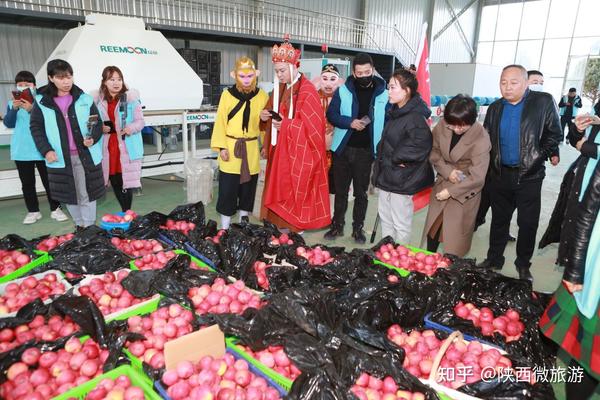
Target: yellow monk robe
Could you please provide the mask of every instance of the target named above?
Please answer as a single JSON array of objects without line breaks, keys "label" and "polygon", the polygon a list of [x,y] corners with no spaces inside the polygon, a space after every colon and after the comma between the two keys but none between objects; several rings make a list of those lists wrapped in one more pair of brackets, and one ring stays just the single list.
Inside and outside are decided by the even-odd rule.
[{"label": "yellow monk robe", "polygon": [[[261,136],[260,121],[260,112],[265,106],[269,98],[268,94],[259,88],[259,93],[250,100],[250,107],[251,107],[247,132],[243,132],[242,127],[244,110],[245,104],[228,122],[228,116],[232,110],[241,101],[230,93],[229,88],[222,93],[219,104],[211,139],[211,147],[213,151],[219,153],[221,149],[227,149],[229,153],[229,161],[223,161],[219,155],[218,161],[220,170],[226,173],[235,174],[240,174],[241,166],[241,159],[234,156],[235,138],[252,138]],[[259,140],[246,141],[249,169],[251,175],[260,173],[260,153]]]}]

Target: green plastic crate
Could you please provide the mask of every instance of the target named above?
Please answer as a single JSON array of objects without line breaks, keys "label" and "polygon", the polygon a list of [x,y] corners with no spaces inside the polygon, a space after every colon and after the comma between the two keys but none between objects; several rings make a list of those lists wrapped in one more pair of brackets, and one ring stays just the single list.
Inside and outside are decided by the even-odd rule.
[{"label": "green plastic crate", "polygon": [[278,385],[288,392],[290,391],[293,383],[293,381],[276,372],[263,364],[251,356],[239,346],[237,345],[238,339],[229,337],[231,338],[226,338],[226,346],[239,355],[256,368],[263,373],[270,379]]},{"label": "green plastic crate", "polygon": [[95,388],[102,379],[109,378],[114,380],[121,375],[126,375],[130,378],[132,385],[143,389],[145,400],[161,400],[161,397],[153,390],[152,383],[144,376],[135,371],[135,369],[128,365],[122,365],[93,379],[66,392],[59,396],[53,398],[53,400],[84,399],[87,394]]},{"label": "green plastic crate", "polygon": [[[182,250],[178,249],[174,249],[173,252],[176,254],[181,255],[181,254],[190,256],[192,262],[193,262],[197,265],[203,269],[207,269],[208,271],[215,272],[215,270],[197,258]],[[131,260],[129,264],[131,270],[139,270],[139,268],[135,266],[135,260]]]},{"label": "green plastic crate", "polygon": [[390,264],[385,263],[377,259],[374,259],[373,261],[375,265],[380,265],[391,270],[395,272],[402,277],[407,277],[411,272],[405,269],[396,267]]},{"label": "green plastic crate", "polygon": [[[145,315],[157,310],[161,299],[161,296],[144,305],[129,311],[114,318],[110,320],[107,320],[107,323],[116,320],[125,320],[132,316],[139,315]],[[143,361],[132,354],[123,346],[123,351],[131,361],[132,366],[139,372],[143,373]]]},{"label": "green plastic crate", "polygon": [[52,260],[52,257],[46,252],[35,250],[34,249],[34,253],[40,256],[36,258],[29,263],[16,270],[9,274],[0,277],[0,284],[8,282],[21,277],[33,269],[45,264]]}]

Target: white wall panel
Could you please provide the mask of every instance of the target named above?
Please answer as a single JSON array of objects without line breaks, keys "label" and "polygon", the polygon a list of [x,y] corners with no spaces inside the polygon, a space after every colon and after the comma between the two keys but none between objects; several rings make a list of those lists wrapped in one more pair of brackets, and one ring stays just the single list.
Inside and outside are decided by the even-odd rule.
[{"label": "white wall panel", "polygon": [[[430,54],[430,62],[437,63],[466,63],[471,62],[471,55],[461,36],[458,26],[456,23],[449,27],[435,40],[432,43]],[[473,47],[473,37],[476,25],[477,15],[477,3],[475,3],[458,18],[463,31],[472,49]],[[436,0],[434,11],[434,16],[432,32],[433,37],[453,18],[448,8],[445,0]],[[456,15],[472,0],[448,0]]]},{"label": "white wall panel", "polygon": [[11,98],[10,91],[13,86],[14,76],[21,70],[29,70],[35,75],[40,67],[58,44],[67,30],[27,26],[23,26],[8,24],[0,24],[0,113],[3,115],[6,109],[7,101]]}]

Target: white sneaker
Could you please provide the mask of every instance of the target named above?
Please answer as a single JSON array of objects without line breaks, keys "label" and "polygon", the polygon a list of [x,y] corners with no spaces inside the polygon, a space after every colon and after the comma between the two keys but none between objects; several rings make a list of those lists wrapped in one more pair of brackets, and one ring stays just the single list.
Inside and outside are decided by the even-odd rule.
[{"label": "white sneaker", "polygon": [[28,212],[26,216],[24,220],[23,219],[23,224],[33,224],[35,223],[42,218],[42,214],[39,212]]},{"label": "white sneaker", "polygon": [[51,212],[51,218],[57,221],[58,222],[63,222],[68,220],[68,219],[67,215],[63,212],[61,208],[58,208]]}]

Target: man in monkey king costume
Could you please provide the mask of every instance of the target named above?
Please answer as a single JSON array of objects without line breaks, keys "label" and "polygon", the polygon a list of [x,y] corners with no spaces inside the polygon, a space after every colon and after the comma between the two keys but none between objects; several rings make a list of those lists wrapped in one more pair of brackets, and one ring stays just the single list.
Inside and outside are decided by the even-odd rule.
[{"label": "man in monkey king costume", "polygon": [[239,210],[240,221],[246,220],[253,209],[258,176],[260,169],[260,113],[268,101],[268,94],[256,86],[260,71],[256,69],[254,62],[249,57],[242,57],[235,62],[235,68],[231,73],[231,77],[235,79],[235,85],[223,92],[221,96],[215,121],[211,141],[211,148],[218,153],[219,171],[219,190],[216,210],[221,216],[221,229],[229,228],[232,216]]}]

